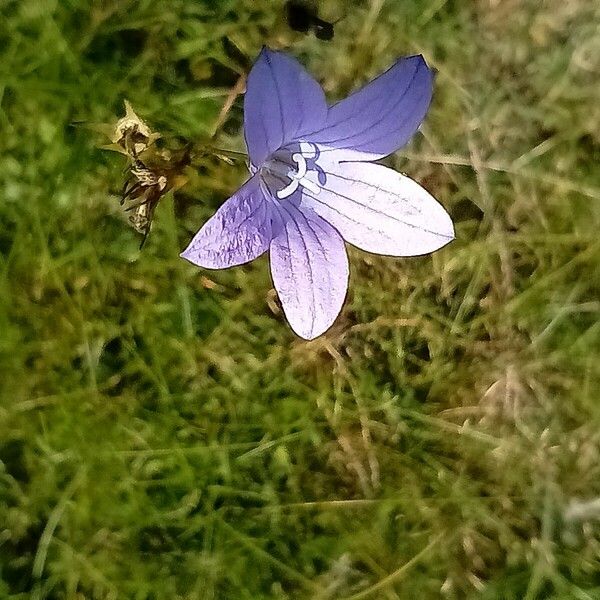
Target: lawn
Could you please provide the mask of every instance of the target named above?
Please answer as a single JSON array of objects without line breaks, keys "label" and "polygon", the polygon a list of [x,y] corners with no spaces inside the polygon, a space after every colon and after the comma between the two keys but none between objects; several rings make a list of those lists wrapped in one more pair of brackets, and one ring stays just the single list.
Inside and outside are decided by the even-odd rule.
[{"label": "lawn", "polygon": [[[331,42],[289,30],[282,16],[283,2],[263,0],[0,0],[0,598],[15,600],[460,599],[600,599],[600,8],[588,0],[376,0],[320,2],[320,16],[338,22]],[[457,240],[433,255],[408,259],[382,258],[350,248],[351,282],[343,312],[327,334],[309,343],[296,337],[287,325],[272,288],[267,258],[225,271],[202,271],[177,256],[200,227],[246,177],[246,166],[207,156],[184,187],[162,200],[144,249],[118,203],[125,157],[101,149],[104,137],[72,122],[115,123],[126,99],[163,136],[207,143],[229,92],[263,44],[286,49],[312,72],[333,102],[387,68],[398,56],[421,53],[437,71],[433,105],[418,135],[385,163],[419,181],[447,208],[456,224]],[[242,97],[238,97],[214,141],[220,148],[243,151]]]}]

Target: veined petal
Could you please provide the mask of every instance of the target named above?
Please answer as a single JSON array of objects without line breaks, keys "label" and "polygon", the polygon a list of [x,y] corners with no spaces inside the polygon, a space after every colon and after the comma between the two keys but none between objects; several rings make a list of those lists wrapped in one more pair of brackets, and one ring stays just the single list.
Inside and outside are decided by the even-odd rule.
[{"label": "veined petal", "polygon": [[347,255],[342,237],[334,228],[309,209],[301,211],[290,202],[279,205],[284,223],[280,232],[273,239],[270,246],[271,271],[274,284],[280,298],[287,320],[294,331],[303,339],[313,339],[323,333],[331,326],[341,309],[347,290],[349,272]]},{"label": "veined petal", "polygon": [[194,237],[189,245],[180,256],[201,267],[212,269],[219,269],[239,265],[255,259],[267,250],[273,236],[273,212],[272,201],[266,198],[261,190],[259,178],[255,175],[243,185],[232,197],[228,199],[206,223]]},{"label": "veined petal", "polygon": [[306,139],[325,147],[323,152],[336,151],[337,160],[375,160],[388,155],[405,145],[417,130],[425,115],[431,102],[433,85],[433,75],[422,56],[420,55],[400,59],[388,70],[358,91],[333,106],[329,109],[325,126],[318,130],[307,135]]},{"label": "veined petal", "polygon": [[[413,180],[384,166],[365,162],[351,163],[331,163],[323,164],[326,181],[317,195],[303,189],[301,206],[309,207],[335,227],[346,241],[362,249],[373,253],[395,256],[415,256],[429,253],[449,243],[454,237],[454,229],[450,217],[443,207],[423,188]],[[308,176],[317,182],[317,175],[311,172]]]},{"label": "veined petal", "polygon": [[324,93],[320,86],[304,69],[296,60],[282,53],[263,48],[248,76],[247,87],[244,102],[244,133],[251,163],[258,168],[271,153],[289,142],[299,138],[306,132],[321,128],[326,120],[327,108]]}]

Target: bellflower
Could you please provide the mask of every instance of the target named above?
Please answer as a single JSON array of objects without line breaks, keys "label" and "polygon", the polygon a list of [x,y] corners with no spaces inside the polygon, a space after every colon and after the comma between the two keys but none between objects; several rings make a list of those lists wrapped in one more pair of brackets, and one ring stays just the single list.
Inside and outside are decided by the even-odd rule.
[{"label": "bellflower", "polygon": [[290,56],[264,48],[249,73],[244,103],[244,128],[251,176],[199,231],[181,256],[198,266],[217,270],[246,263],[269,251],[272,278],[286,316],[293,330],[304,339],[313,339],[327,330],[340,312],[347,291],[349,270],[344,240],[368,252],[393,256],[419,256],[436,250],[454,239],[453,223],[444,209],[428,192],[410,178],[372,161],[385,157],[406,144],[419,127],[431,102],[433,75],[421,55],[402,58],[380,76],[344,100],[328,107],[320,85]]}]

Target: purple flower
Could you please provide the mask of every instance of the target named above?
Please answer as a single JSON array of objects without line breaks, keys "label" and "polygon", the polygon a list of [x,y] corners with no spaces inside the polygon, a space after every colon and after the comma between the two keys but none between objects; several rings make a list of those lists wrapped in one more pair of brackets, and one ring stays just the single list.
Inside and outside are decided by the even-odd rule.
[{"label": "purple flower", "polygon": [[416,182],[384,166],[370,162],[386,156],[403,146],[417,130],[431,102],[433,75],[421,55],[400,59],[386,72],[344,100],[328,108],[322,88],[292,57],[264,48],[249,74],[244,105],[244,127],[251,177],[201,229],[181,256],[199,266],[217,270],[249,262],[269,250],[272,277],[286,316],[293,330],[304,339],[313,339],[327,330],[340,312],[347,290],[349,269],[344,240],[368,252],[394,256],[415,256],[432,252],[454,239],[453,222],[440,204]]}]

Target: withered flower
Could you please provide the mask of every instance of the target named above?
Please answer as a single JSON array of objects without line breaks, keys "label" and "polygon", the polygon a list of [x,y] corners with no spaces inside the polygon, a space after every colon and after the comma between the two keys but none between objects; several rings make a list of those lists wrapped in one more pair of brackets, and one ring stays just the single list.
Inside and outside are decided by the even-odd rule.
[{"label": "withered flower", "polygon": [[135,112],[129,102],[125,99],[125,115],[117,121],[109,134],[111,144],[103,146],[103,148],[121,153],[128,158],[129,163],[126,169],[126,179],[122,189],[120,203],[129,214],[129,221],[135,230],[144,235],[140,247],[144,245],[150,230],[154,212],[159,202],[169,191],[180,188],[188,180],[183,171],[190,163],[189,146],[173,151],[159,147],[154,143],[162,137],[158,132],[154,132]]}]

